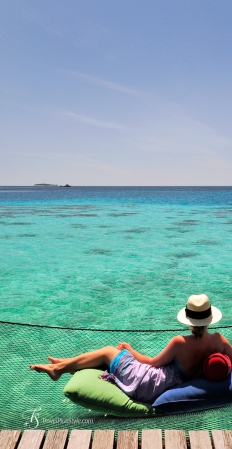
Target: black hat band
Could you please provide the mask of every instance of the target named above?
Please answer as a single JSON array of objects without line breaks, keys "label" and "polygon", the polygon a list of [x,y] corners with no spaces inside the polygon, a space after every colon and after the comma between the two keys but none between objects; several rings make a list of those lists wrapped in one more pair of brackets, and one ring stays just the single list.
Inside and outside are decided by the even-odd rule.
[{"label": "black hat band", "polygon": [[211,316],[212,312],[211,311],[211,305],[207,310],[199,312],[190,310],[186,307],[185,309],[186,315],[186,317],[198,320],[205,319]]}]

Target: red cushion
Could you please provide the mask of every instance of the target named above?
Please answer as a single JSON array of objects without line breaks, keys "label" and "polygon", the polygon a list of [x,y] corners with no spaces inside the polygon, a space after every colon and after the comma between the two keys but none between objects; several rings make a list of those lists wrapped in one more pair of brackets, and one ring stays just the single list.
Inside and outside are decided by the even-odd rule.
[{"label": "red cushion", "polygon": [[216,354],[211,354],[205,361],[203,367],[203,371],[206,378],[208,380],[212,382],[216,382],[224,380],[230,373],[231,371],[231,361],[229,357],[229,356],[219,353],[214,353]]}]

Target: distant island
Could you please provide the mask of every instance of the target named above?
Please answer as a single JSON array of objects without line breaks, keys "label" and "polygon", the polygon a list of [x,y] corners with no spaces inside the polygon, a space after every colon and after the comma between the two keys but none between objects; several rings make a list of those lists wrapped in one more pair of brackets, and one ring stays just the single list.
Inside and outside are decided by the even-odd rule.
[{"label": "distant island", "polygon": [[39,184],[34,184],[34,186],[43,187],[72,187],[68,184],[62,185],[53,184],[43,183],[37,183]]}]

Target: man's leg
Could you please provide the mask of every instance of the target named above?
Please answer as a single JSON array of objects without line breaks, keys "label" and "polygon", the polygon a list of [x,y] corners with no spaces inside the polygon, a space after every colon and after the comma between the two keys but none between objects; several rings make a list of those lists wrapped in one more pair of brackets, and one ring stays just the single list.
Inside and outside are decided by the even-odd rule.
[{"label": "man's leg", "polygon": [[69,359],[58,359],[59,361],[57,363],[57,359],[50,358],[51,361],[56,360],[56,362],[51,364],[35,365],[30,365],[30,369],[38,372],[42,372],[46,373],[50,376],[52,380],[58,380],[62,374],[73,372],[86,368],[94,368],[104,364],[110,365],[110,363],[114,358],[114,357],[121,351],[112,346],[107,346],[100,349],[90,352],[85,353]]}]

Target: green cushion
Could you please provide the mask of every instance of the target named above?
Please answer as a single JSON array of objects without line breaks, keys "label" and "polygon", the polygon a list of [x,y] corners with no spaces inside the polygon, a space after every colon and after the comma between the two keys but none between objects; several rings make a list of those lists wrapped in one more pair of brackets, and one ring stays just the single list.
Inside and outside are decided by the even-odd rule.
[{"label": "green cushion", "polygon": [[116,416],[129,417],[138,417],[151,416],[155,414],[155,410],[151,404],[141,403],[131,399],[115,385],[114,385],[109,382],[99,379],[99,375],[104,371],[97,369],[85,369],[75,373],[64,388],[63,393],[72,401],[86,408],[107,414]]}]

